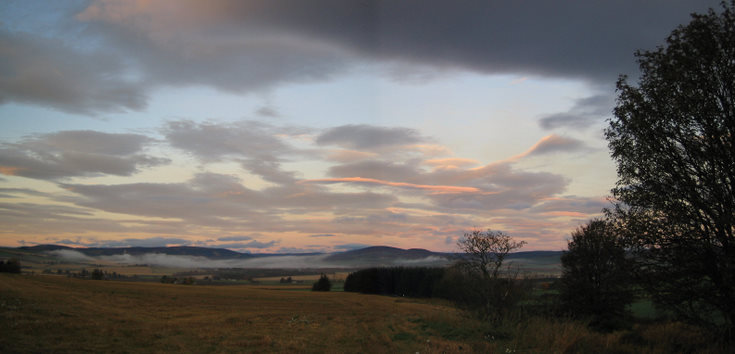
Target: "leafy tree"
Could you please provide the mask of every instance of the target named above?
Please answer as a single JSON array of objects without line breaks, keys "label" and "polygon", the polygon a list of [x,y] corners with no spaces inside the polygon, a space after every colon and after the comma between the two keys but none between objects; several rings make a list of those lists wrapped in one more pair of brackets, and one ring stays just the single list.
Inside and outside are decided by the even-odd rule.
[{"label": "leafy tree", "polygon": [[330,291],[331,289],[331,282],[328,277],[324,274],[321,274],[321,275],[317,282],[314,283],[312,287],[312,291]]},{"label": "leafy tree", "polygon": [[626,307],[633,301],[633,291],[631,286],[630,263],[622,240],[614,229],[614,225],[605,220],[595,219],[582,226],[572,233],[572,239],[568,243],[568,249],[561,257],[563,271],[560,283],[560,294],[562,307],[568,312],[576,316],[589,317],[593,318],[593,325],[600,327],[608,327],[626,315]]},{"label": "leafy tree", "polygon": [[673,31],[666,41],[666,45],[651,51],[640,51],[636,53],[641,72],[637,86],[630,85],[624,75],[617,82],[617,105],[605,133],[613,158],[617,164],[618,181],[612,193],[622,203],[615,208],[619,220],[627,229],[632,248],[636,255],[641,283],[658,303],[687,320],[713,325],[718,313],[723,318],[732,337],[735,323],[735,147],[732,140],[735,136],[735,1],[722,4],[723,11],[719,14],[712,10],[705,14],[694,14],[690,23]]},{"label": "leafy tree", "polygon": [[104,274],[103,271],[97,268],[91,272],[91,278],[95,280],[101,280],[104,278]]}]

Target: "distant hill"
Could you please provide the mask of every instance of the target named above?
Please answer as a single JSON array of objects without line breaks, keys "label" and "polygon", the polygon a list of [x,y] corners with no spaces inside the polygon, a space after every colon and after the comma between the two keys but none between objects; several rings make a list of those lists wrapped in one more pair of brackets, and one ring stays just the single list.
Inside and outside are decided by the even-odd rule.
[{"label": "distant hill", "polygon": [[[202,257],[213,260],[242,260],[270,258],[277,262],[279,257],[290,258],[289,262],[296,258],[308,268],[310,263],[315,268],[323,267],[346,268],[360,268],[378,266],[444,266],[452,264],[466,255],[458,253],[441,253],[417,248],[407,249],[385,246],[375,246],[329,254],[320,253],[300,254],[252,254],[242,253],[225,249],[187,246],[167,247],[132,247],[110,248],[73,248],[61,245],[38,245],[20,247],[16,249],[33,254],[44,255],[51,251],[64,250],[72,250],[90,257],[111,256],[127,254],[133,256],[140,256],[150,254],[164,254],[172,256],[189,256]],[[563,251],[529,251],[509,254],[506,263],[510,265],[517,265],[526,270],[544,273],[554,273],[560,271],[560,258]]]},{"label": "distant hill", "polygon": [[431,256],[438,256],[443,254],[433,252],[423,249],[414,248],[410,249],[404,249],[386,246],[374,246],[342,252],[332,254],[325,259],[332,261],[342,261],[368,258],[373,259],[386,259],[393,258],[416,259],[425,258]]},{"label": "distant hill", "polygon": [[374,266],[393,266],[404,265],[408,266],[412,265],[419,266],[442,266],[452,263],[451,257],[447,254],[434,252],[423,249],[411,248],[413,249],[406,249],[384,246],[375,246],[331,254],[323,261],[359,267]]},{"label": "distant hill", "polygon": [[74,248],[56,245],[37,245],[39,246],[21,247],[18,248],[28,251],[35,252],[45,252],[59,250],[73,250],[91,257],[100,256],[123,255],[121,254],[139,255],[155,253],[182,256],[194,256],[205,257],[211,259],[235,259],[250,258],[254,256],[250,254],[236,252],[226,249],[185,246],[167,247],[132,247],[110,248]]}]

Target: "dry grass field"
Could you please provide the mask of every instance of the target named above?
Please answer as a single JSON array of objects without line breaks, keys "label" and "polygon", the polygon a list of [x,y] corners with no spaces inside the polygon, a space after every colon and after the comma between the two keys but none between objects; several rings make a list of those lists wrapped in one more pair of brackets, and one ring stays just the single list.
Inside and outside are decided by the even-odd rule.
[{"label": "dry grass field", "polygon": [[[451,307],[397,298],[346,293],[321,293],[280,290],[247,286],[193,286],[147,283],[84,280],[55,276],[38,275],[34,276],[0,274],[0,352],[321,352],[452,352],[467,351],[486,352],[492,349],[489,342],[482,340],[481,328]],[[464,328],[454,339],[441,329]]]},{"label": "dry grass field", "polygon": [[85,280],[52,275],[22,275],[1,273],[0,278],[0,353],[53,352],[106,352],[117,353],[184,352],[279,352],[320,353],[324,352],[421,353],[584,353],[588,352],[615,353],[728,352],[720,345],[715,344],[700,330],[676,322],[639,324],[630,329],[607,333],[594,332],[579,322],[562,319],[556,320],[538,317],[494,327],[484,324],[441,302],[339,292],[292,291],[298,286],[214,286]]}]

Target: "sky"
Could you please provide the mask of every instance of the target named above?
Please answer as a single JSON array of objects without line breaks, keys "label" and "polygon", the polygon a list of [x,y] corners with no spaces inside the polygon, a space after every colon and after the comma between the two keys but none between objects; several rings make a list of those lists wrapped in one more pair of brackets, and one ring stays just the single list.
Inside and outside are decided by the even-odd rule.
[{"label": "sky", "polygon": [[688,23],[691,13],[718,7],[718,1],[691,0],[547,1],[324,0],[302,1],[258,0],[132,0],[53,1],[13,0],[0,2],[0,247],[56,243],[73,247],[188,246],[217,247],[252,253],[335,252],[376,245],[455,252],[457,239],[473,229],[502,231],[527,243],[523,250],[564,250],[571,232],[609,206],[608,196],[616,181],[615,166],[609,155],[603,131],[615,105],[615,82],[621,74],[634,82],[638,73],[634,52],[664,45],[666,36],[679,25]]}]

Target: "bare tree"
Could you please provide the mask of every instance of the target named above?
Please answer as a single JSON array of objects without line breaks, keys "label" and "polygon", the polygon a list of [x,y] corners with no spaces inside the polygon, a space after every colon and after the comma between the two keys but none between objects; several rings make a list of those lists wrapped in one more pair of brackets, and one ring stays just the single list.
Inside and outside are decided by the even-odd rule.
[{"label": "bare tree", "polygon": [[517,273],[501,276],[500,272],[505,259],[510,252],[520,248],[525,245],[525,241],[516,242],[507,234],[500,231],[489,230],[485,232],[477,230],[465,234],[457,243],[458,247],[465,253],[465,259],[461,263],[454,281],[457,285],[454,289],[453,299],[459,306],[467,309],[481,318],[496,322],[500,322],[514,312],[518,303],[526,293],[525,282],[519,281]]},{"label": "bare tree", "polygon": [[457,244],[460,250],[463,251],[468,258],[467,263],[469,267],[483,275],[485,279],[498,278],[500,270],[507,255],[512,251],[520,248],[527,243],[523,241],[516,242],[507,234],[501,231],[497,231],[489,230],[485,232],[478,230],[474,230],[466,234],[458,240]]}]

